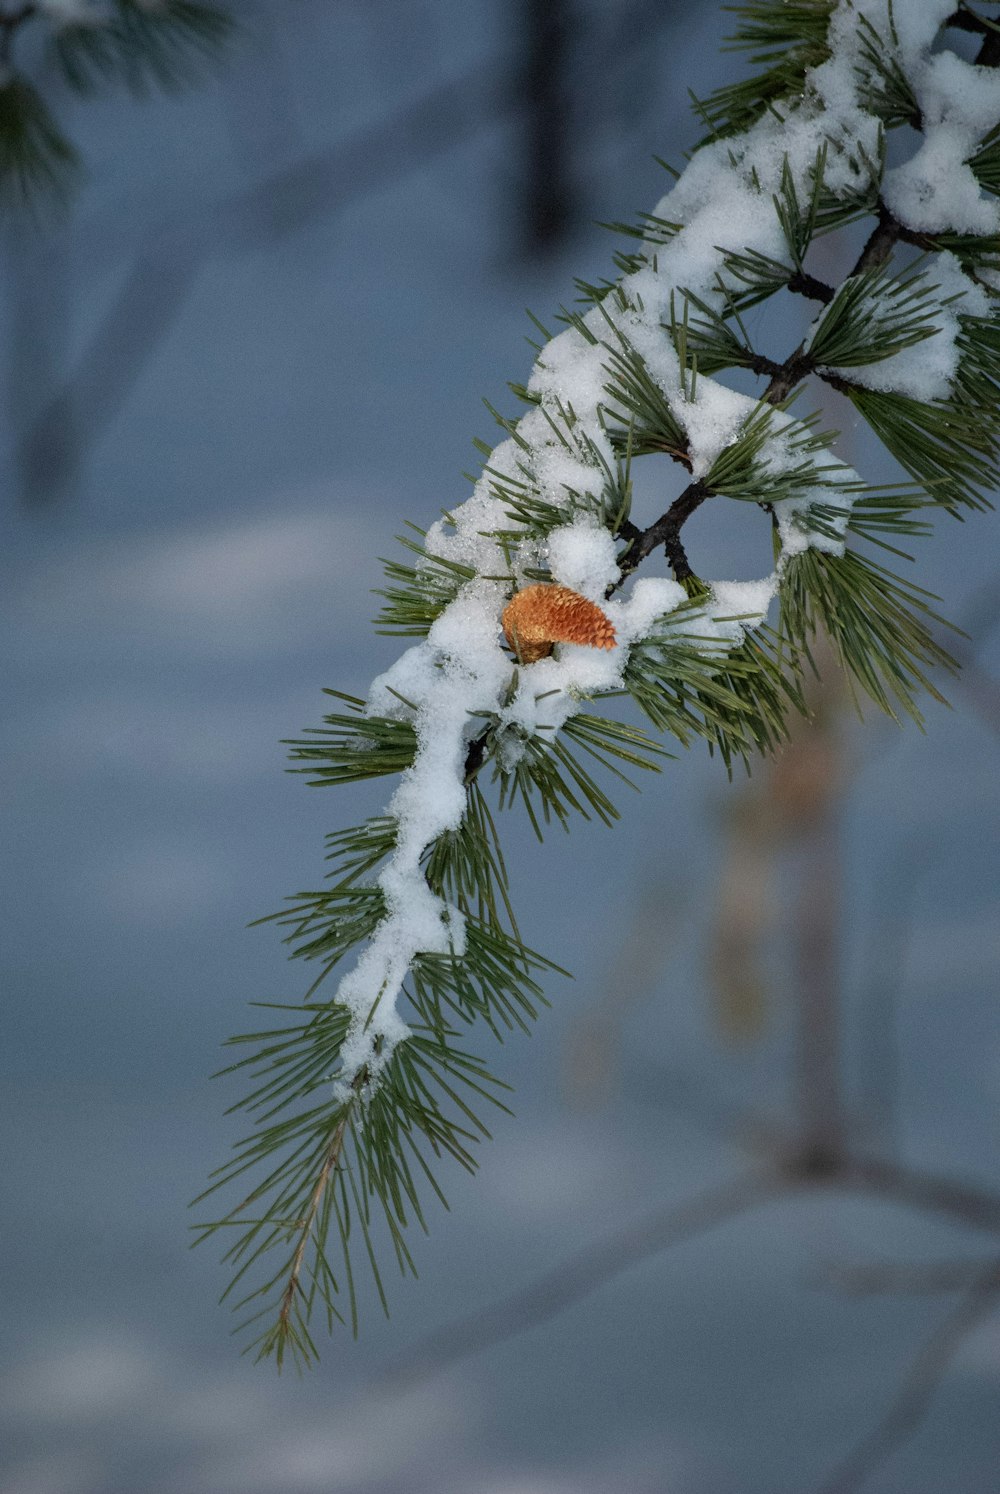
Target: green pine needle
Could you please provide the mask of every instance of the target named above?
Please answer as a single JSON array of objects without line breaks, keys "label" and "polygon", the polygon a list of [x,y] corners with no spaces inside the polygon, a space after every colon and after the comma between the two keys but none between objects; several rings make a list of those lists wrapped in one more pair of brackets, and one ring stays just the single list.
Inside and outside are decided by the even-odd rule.
[{"label": "green pine needle", "polygon": [[93,94],[106,84],[120,83],[139,97],[156,87],[172,93],[193,83],[208,65],[216,64],[235,27],[228,9],[205,0],[163,0],[153,7],[134,0],[114,0],[112,17],[101,24],[80,23],[59,26],[51,43],[58,64],[70,86],[82,94]]},{"label": "green pine needle", "polygon": [[811,549],[789,560],[781,585],[781,633],[793,648],[809,658],[811,643],[821,629],[829,635],[851,686],[874,702],[880,709],[898,720],[900,710],[921,726],[924,722],[915,700],[924,692],[939,702],[947,704],[931,675],[935,671],[953,672],[957,667],[955,660],[935,638],[931,628],[949,626],[928,604],[935,599],[852,550],[838,556]]},{"label": "green pine needle", "polygon": [[38,199],[65,199],[76,184],[80,168],[77,153],[62,132],[38,91],[23,78],[12,76],[0,86],[0,202],[12,202],[20,206],[31,205]]}]

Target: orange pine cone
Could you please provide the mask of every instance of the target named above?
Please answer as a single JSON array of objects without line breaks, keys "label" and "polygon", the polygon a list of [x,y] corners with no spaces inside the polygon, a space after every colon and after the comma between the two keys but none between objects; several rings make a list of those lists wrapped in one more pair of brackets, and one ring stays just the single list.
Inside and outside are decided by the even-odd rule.
[{"label": "orange pine cone", "polygon": [[555,643],[571,643],[605,649],[612,649],[616,643],[615,627],[599,606],[569,588],[559,585],[542,583],[525,588],[514,595],[502,614],[502,626],[508,644],[523,664],[532,663],[550,654]]}]

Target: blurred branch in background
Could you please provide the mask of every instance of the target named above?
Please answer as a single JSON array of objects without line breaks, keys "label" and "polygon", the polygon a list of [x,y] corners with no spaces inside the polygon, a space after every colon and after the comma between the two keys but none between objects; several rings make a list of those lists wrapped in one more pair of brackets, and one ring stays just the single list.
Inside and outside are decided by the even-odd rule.
[{"label": "blurred branch in background", "polygon": [[[592,12],[567,0],[511,0],[512,47],[506,55],[483,58],[458,77],[437,81],[326,149],[304,153],[283,63],[280,12],[260,2],[241,17],[240,69],[227,72],[223,96],[237,152],[244,160],[248,181],[242,189],[148,225],[123,282],[71,370],[57,355],[33,357],[31,376],[23,382],[19,362],[28,336],[13,348],[10,387],[20,390],[13,407],[21,496],[27,504],[49,500],[69,489],[88,450],[122,405],[183,307],[202,266],[211,255],[267,249],[507,122],[523,121],[523,153],[517,179],[519,250],[534,256],[563,244],[587,209],[582,154],[604,138],[626,145],[620,94],[628,92],[632,121],[643,108],[635,85],[637,52],[647,56],[659,30],[676,14],[678,0],[636,0]],[[40,347],[46,344],[44,298],[33,295],[28,281],[44,269],[23,262],[19,275],[23,316],[35,316]],[[113,73],[116,55],[127,79],[143,80],[124,48],[77,69],[88,86]],[[63,23],[56,37],[68,57],[82,46],[80,24]],[[393,45],[382,28],[368,37],[371,51]],[[102,259],[118,235],[109,222],[99,251]],[[174,0],[170,14],[178,20],[184,7]]]},{"label": "blurred branch in background", "polygon": [[684,884],[665,882],[654,867],[636,881],[627,934],[609,969],[604,995],[576,1017],[568,1031],[563,1080],[564,1092],[569,1103],[579,1109],[602,1108],[620,1088],[622,1047],[626,1023],[635,1008],[646,1003],[660,987],[684,910]]},{"label": "blurred branch in background", "polygon": [[[245,252],[275,243],[395,180],[494,122],[511,98],[502,85],[491,91],[476,71],[467,77],[444,85],[421,100],[330,149],[280,169],[204,209],[195,217],[157,225],[148,232],[123,284],[73,368],[30,423],[18,447],[25,501],[43,501],[66,489],[85,450],[106,429],[179,314],[203,264],[215,253]],[[81,436],[73,450],[61,444],[60,433],[71,425]]]},{"label": "blurred branch in background", "polygon": [[521,0],[520,26],[525,48],[523,80],[521,88],[525,118],[525,164],[523,194],[524,245],[529,254],[546,253],[562,244],[576,215],[573,155],[576,132],[576,113],[569,74],[571,27],[571,0],[548,0],[544,5],[535,0]]},{"label": "blurred branch in background", "polygon": [[564,1312],[634,1266],[670,1248],[719,1227],[785,1194],[788,1181],[771,1168],[737,1177],[681,1203],[661,1206],[629,1225],[565,1258],[526,1288],[433,1333],[392,1362],[377,1384],[380,1389],[397,1389],[441,1372],[457,1362],[507,1341]]},{"label": "blurred branch in background", "polygon": [[1000,1257],[974,1273],[971,1284],[966,1281],[958,1302],[936,1327],[921,1347],[905,1375],[896,1395],[885,1414],[868,1435],[862,1439],[820,1487],[816,1494],[854,1494],[878,1468],[882,1467],[918,1428],[928,1411],[934,1395],[964,1341],[997,1306],[1000,1295]]}]

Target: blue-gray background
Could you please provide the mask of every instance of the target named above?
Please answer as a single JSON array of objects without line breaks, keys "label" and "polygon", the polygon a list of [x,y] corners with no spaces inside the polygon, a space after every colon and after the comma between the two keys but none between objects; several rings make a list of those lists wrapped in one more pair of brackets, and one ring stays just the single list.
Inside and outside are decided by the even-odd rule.
[{"label": "blue-gray background", "polygon": [[[505,85],[519,48],[519,8],[498,0],[258,1],[221,80],[173,100],[74,102],[46,82],[91,174],[63,226],[5,235],[3,483],[4,979],[0,1487],[1,1494],[205,1494],[331,1490],[497,1494],[760,1494],[811,1489],[889,1402],[900,1374],[948,1300],[847,1297],[817,1283],[826,1264],[977,1257],[991,1241],[941,1221],[849,1198],[791,1198],[637,1265],[552,1321],[399,1390],[370,1387],[431,1330],[488,1304],[661,1203],[690,1196],[746,1167],[747,1124],[727,1138],[715,1102],[783,1114],[789,1036],[776,957],[772,1015],[756,1046],[727,1046],[713,1021],[704,959],[726,847],[726,777],[702,752],[684,755],[637,799],[623,789],[621,827],[582,827],[539,850],[513,822],[507,835],[525,936],[574,970],[530,1041],[513,1038],[498,1060],[516,1087],[516,1120],[500,1119],[478,1179],[447,1178],[452,1214],[431,1209],[431,1238],[413,1240],[420,1282],[391,1282],[391,1323],[368,1291],[361,1342],[341,1333],[306,1381],[240,1359],[216,1297],[224,1282],[212,1247],[188,1253],[186,1204],[238,1131],[220,1115],[237,1091],[208,1081],[226,1035],[254,1023],[248,1000],[297,998],[305,971],[287,964],[275,931],[243,926],[322,874],[322,834],[374,810],[379,794],[319,792],[284,774],[280,740],[320,720],[324,684],[360,693],[397,648],[370,630],[379,565],[406,517],[424,523],[466,495],[471,436],[491,434],[481,396],[499,403],[530,365],[525,305],[544,316],[572,294],[572,276],[610,273],[611,237],[587,225],[651,207],[664,187],[654,151],[676,160],[695,137],[685,97],[731,77],[735,62],[716,50],[728,20],[713,4],[616,29],[618,6],[580,7],[575,160],[580,223],[555,256],[526,257],[518,221],[523,135]],[[995,727],[988,726],[991,520],[978,518],[923,547],[919,579],[945,596],[950,615],[975,621],[980,693],[929,714],[929,731],[847,730],[842,932],[851,1075],[864,1071],[864,1014],[873,950],[901,925],[900,1150],[925,1165],[997,1185],[998,1021],[995,1004]],[[994,1318],[965,1339],[920,1431],[869,1483],[873,1491],[997,1490],[1000,1325]],[[715,516],[690,528],[705,574],[756,574],[743,528]],[[591,1084],[580,1056],[584,1017],[611,1011]],[[639,908],[650,951],[648,967],[616,975]],[[437,126],[409,107],[457,79]],[[665,470],[648,491],[649,513],[676,476]]]}]

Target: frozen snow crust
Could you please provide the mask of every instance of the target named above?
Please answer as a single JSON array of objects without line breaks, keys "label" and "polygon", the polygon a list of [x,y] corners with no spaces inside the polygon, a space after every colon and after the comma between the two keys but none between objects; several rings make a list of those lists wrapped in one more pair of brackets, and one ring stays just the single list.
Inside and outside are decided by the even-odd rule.
[{"label": "frozen snow crust", "polygon": [[[396,1045],[409,1035],[396,1003],[414,959],[422,953],[464,955],[463,916],[429,889],[420,860],[438,837],[459,827],[466,811],[465,759],[485,713],[498,713],[521,733],[550,739],[595,693],[620,687],[630,650],[689,599],[673,579],[639,578],[619,595],[621,544],[609,531],[608,485],[619,459],[608,431],[615,425],[623,360],[645,371],[683,435],[683,458],[693,478],[711,484],[718,460],[764,418],[760,402],[683,366],[672,326],[682,316],[685,296],[722,316],[740,286],[731,266],[733,254],[787,263],[790,251],[776,201],[790,183],[800,201],[810,200],[818,160],[827,191],[849,199],[882,174],[882,121],[865,107],[865,21],[878,36],[919,103],[924,135],[910,159],[881,175],[882,197],[898,220],[915,231],[1000,232],[1000,206],[982,191],[966,161],[1000,119],[1000,75],[931,48],[955,0],[894,0],[890,17],[887,0],[840,0],[830,16],[830,58],[806,74],[802,96],[782,102],[744,132],[703,146],[655,210],[638,265],[614,290],[540,350],[526,390],[535,403],[492,453],[470,499],[430,529],[426,553],[472,571],[426,635],[370,686],[368,711],[412,721],[419,747],[386,811],[399,828],[394,849],[377,882],[385,899],[385,916],[334,998],[353,1013],[335,1094],[370,1094]],[[772,506],[781,550],[774,573],[755,582],[715,581],[695,630],[708,648],[736,647],[767,614],[790,558],[813,548],[841,555],[859,478],[833,460]],[[926,267],[926,301],[934,335],[850,372],[854,382],[924,400],[946,397],[957,372],[960,314],[986,315],[989,299],[951,254],[938,254]],[[569,645],[518,671],[502,642],[499,615],[513,591],[537,579],[538,569],[604,607],[616,630],[617,646],[608,651]],[[769,501],[768,486],[800,462],[801,425],[772,408],[756,458],[761,501]],[[523,493],[550,506],[555,517],[542,538],[512,518],[510,493]],[[824,509],[822,527],[810,522],[817,505]]]}]

